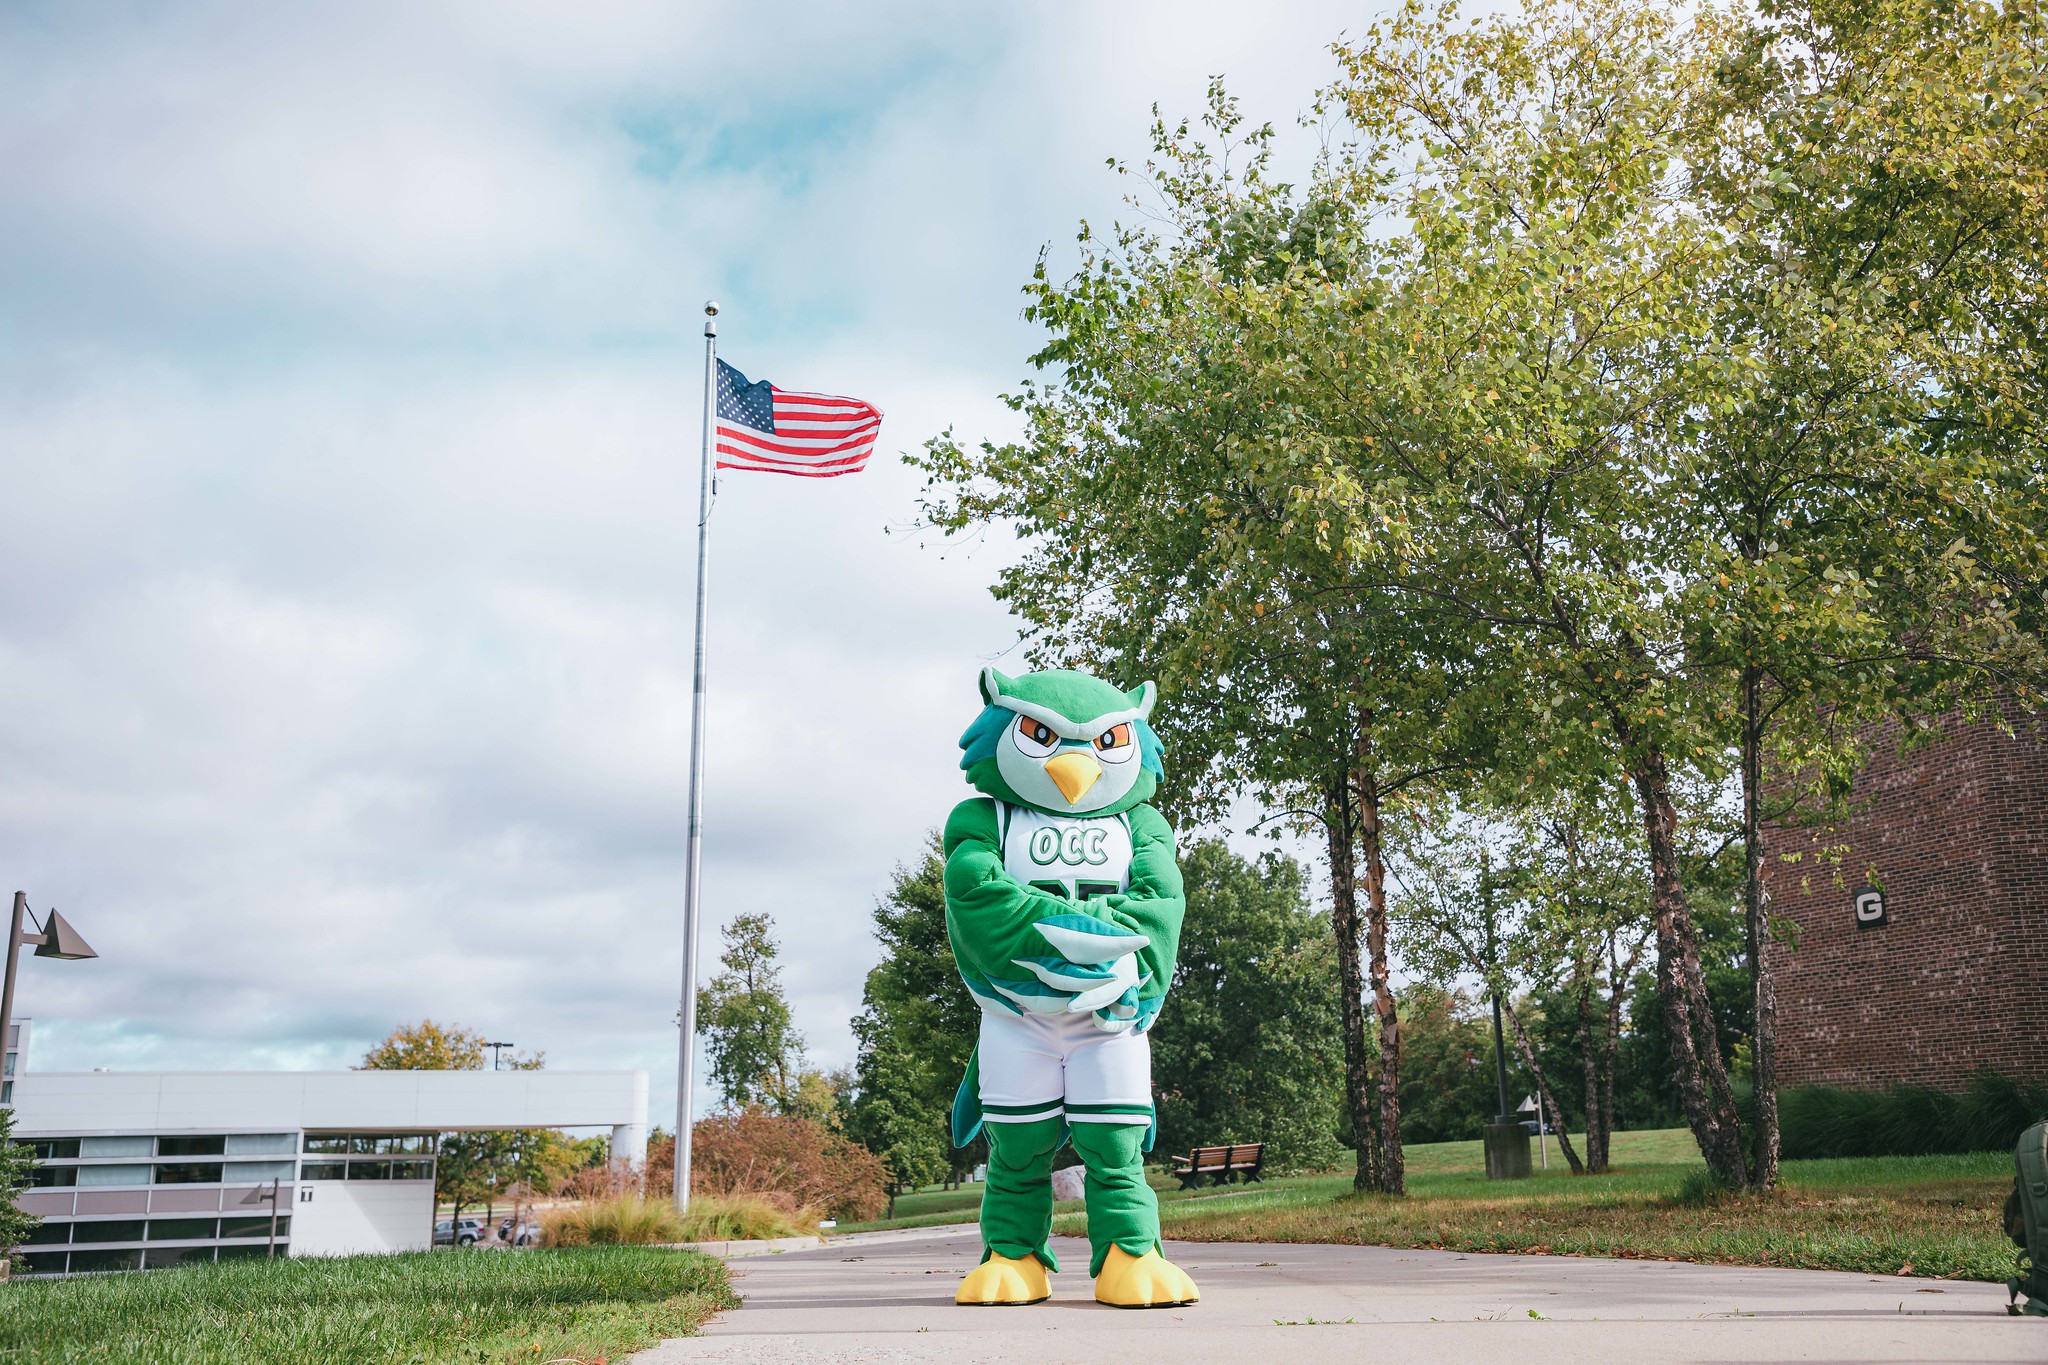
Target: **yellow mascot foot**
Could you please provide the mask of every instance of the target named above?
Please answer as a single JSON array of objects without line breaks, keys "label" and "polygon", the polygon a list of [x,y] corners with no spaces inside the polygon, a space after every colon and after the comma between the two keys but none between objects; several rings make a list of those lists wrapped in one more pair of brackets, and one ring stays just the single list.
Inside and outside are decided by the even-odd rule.
[{"label": "yellow mascot foot", "polygon": [[1050,1284],[1046,1269],[1033,1255],[1012,1259],[991,1251],[988,1258],[966,1276],[956,1294],[956,1304],[983,1306],[1016,1306],[1042,1302],[1050,1297]]},{"label": "yellow mascot foot", "polygon": [[1154,1250],[1135,1258],[1120,1247],[1112,1246],[1096,1279],[1095,1299],[1105,1304],[1127,1308],[1169,1307],[1199,1302],[1199,1292],[1189,1276]]}]

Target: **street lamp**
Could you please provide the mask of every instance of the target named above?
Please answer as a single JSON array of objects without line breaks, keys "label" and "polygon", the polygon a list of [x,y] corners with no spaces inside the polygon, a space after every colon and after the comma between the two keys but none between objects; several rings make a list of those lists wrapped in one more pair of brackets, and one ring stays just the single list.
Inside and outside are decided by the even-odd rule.
[{"label": "street lamp", "polygon": [[493,1071],[500,1069],[500,1063],[502,1050],[514,1048],[515,1044],[508,1042],[486,1042],[482,1045],[493,1050]]},{"label": "street lamp", "polygon": [[34,933],[23,932],[24,919],[36,924],[29,912],[25,893],[17,890],[13,899],[11,925],[5,953],[4,986],[0,986],[0,1057],[4,1057],[12,1020],[18,950],[25,944],[35,945],[35,956],[72,960],[94,958],[97,954],[68,922],[53,908]]}]

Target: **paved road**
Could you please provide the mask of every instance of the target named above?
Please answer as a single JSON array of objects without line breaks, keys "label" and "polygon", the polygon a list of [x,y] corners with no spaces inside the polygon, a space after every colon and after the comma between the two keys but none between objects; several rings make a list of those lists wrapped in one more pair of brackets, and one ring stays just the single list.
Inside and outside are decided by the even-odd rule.
[{"label": "paved road", "polygon": [[1205,1299],[1187,1310],[1122,1311],[1092,1303],[1085,1242],[1055,1239],[1062,1266],[1049,1303],[1017,1309],[959,1308],[950,1301],[956,1282],[979,1254],[972,1229],[947,1228],[848,1236],[823,1249],[735,1261],[732,1268],[746,1305],[713,1321],[701,1337],[671,1340],[634,1358],[635,1365],[723,1362],[752,1365],[851,1365],[868,1362],[988,1365],[1303,1365],[1371,1360],[1589,1365],[1623,1358],[1639,1362],[2048,1362],[2048,1320],[2006,1318],[2002,1286],[1845,1274],[1558,1257],[1495,1256],[1322,1245],[1173,1244],[1168,1253],[1197,1277]]}]

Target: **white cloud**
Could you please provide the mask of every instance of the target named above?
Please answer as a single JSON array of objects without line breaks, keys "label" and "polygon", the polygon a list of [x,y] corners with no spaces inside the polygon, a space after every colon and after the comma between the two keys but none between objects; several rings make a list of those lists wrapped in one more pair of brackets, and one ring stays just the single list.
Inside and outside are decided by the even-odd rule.
[{"label": "white cloud", "polygon": [[1329,70],[1322,48],[1356,13],[1336,6],[747,6],[472,4],[9,8],[0,30],[0,446],[0,863],[38,906],[61,905],[104,954],[99,962],[24,968],[40,1066],[343,1065],[394,1022],[431,1013],[547,1050],[558,1065],[643,1065],[667,1085],[678,960],[702,298],[721,296],[725,354],[755,378],[861,394],[887,410],[883,455],[858,479],[728,478],[715,516],[706,951],[733,913],[766,909],[782,928],[800,1022],[825,1062],[849,1059],[873,898],[960,794],[954,739],[973,711],[972,675],[1015,635],[984,589],[1010,550],[999,541],[942,555],[882,529],[909,520],[919,480],[889,457],[951,424],[972,437],[1010,429],[997,398],[1032,348],[1016,294],[1040,245],[1116,215],[1124,188],[1102,159],[1142,155],[1150,102],[1192,113],[1209,73],[1226,72],[1256,117],[1291,120]]}]

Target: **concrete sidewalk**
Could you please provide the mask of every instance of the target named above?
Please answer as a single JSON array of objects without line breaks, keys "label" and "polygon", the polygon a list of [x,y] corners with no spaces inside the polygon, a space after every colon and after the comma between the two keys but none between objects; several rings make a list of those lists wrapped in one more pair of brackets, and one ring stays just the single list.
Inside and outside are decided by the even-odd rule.
[{"label": "concrete sidewalk", "polygon": [[1168,1253],[1196,1277],[1205,1298],[1189,1309],[1120,1311],[1093,1303],[1084,1241],[1055,1239],[1061,1265],[1051,1302],[1022,1309],[960,1308],[950,1301],[957,1280],[979,1258],[979,1240],[971,1226],[846,1236],[825,1249],[751,1259],[732,1268],[746,1305],[713,1321],[701,1337],[672,1340],[634,1357],[635,1365],[723,1362],[756,1365],[850,1365],[854,1362],[1065,1365],[1297,1365],[1374,1360],[1584,1365],[1619,1359],[1641,1362],[2003,1362],[2036,1365],[2048,1360],[2048,1320],[2008,1318],[2002,1285],[1847,1274],[1558,1257],[1492,1256],[1325,1245],[1172,1244]]}]

